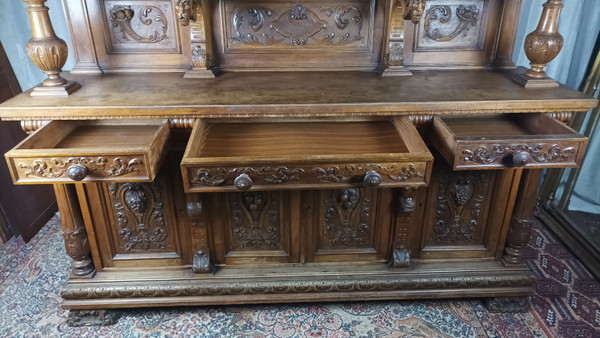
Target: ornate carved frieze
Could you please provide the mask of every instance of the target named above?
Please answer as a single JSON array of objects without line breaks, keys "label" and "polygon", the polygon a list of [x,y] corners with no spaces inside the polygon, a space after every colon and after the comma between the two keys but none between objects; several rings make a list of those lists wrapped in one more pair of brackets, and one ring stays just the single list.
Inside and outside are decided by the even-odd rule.
[{"label": "ornate carved frieze", "polygon": [[423,177],[424,173],[420,172],[411,164],[401,167],[397,164],[386,165],[376,164],[360,164],[356,165],[346,165],[345,167],[335,166],[323,168],[314,168],[312,171],[313,173],[319,181],[326,181],[340,183],[349,181],[358,173],[370,171],[372,170],[377,172],[393,181],[405,181],[411,178],[418,177]]},{"label": "ornate carved frieze", "polygon": [[444,172],[439,182],[435,223],[433,227],[433,242],[436,244],[469,242],[477,244],[484,229],[485,221],[483,218],[485,205],[490,196],[490,186],[493,174],[489,172],[473,171],[464,171],[460,172]]},{"label": "ornate carved frieze", "polygon": [[372,226],[371,222],[372,202],[370,196],[360,189],[346,189],[344,190],[333,190],[326,192],[327,196],[324,201],[324,207],[325,214],[321,247],[332,248],[346,248],[371,247],[371,241],[370,230]]},{"label": "ornate carved frieze", "polygon": [[[549,145],[547,144],[490,144],[481,146],[474,150],[466,149],[462,149],[461,153],[465,162],[471,162],[481,164],[494,164],[499,163],[506,164],[510,164],[518,166],[524,165],[530,162],[545,163],[575,161],[575,157],[577,152],[575,147],[568,146],[566,147],[556,144]],[[506,156],[521,153],[526,157],[514,164],[514,159],[507,159]]]},{"label": "ornate carved frieze", "polygon": [[425,10],[424,17],[416,32],[415,41],[415,50],[419,51],[436,50],[482,50],[487,20],[486,13],[487,14],[490,0],[468,0],[464,1],[448,0],[442,0],[429,3]]},{"label": "ornate carved frieze", "polygon": [[103,157],[99,157],[94,159],[89,157],[74,157],[64,159],[60,158],[44,159],[37,159],[30,162],[22,161],[18,163],[19,168],[24,170],[23,174],[26,176],[33,176],[43,178],[66,178],[68,168],[74,165],[81,165],[86,167],[88,175],[98,177],[114,177],[125,176],[129,174],[140,174],[140,171],[145,171],[144,163],[141,159],[133,158],[123,158],[121,157],[113,158],[110,165],[107,158]]},{"label": "ornate carved frieze", "polygon": [[191,183],[209,186],[217,186],[225,184],[225,182],[234,178],[241,174],[245,174],[253,178],[258,177],[262,178],[263,184],[280,184],[292,181],[298,181],[303,174],[304,176],[304,170],[298,168],[278,167],[274,168],[270,167],[264,167],[257,169],[250,167],[244,167],[229,169],[225,168],[207,169],[202,168],[196,171],[196,175],[192,178]]},{"label": "ornate carved frieze", "polygon": [[[106,18],[107,30],[109,34],[108,49],[110,53],[153,52],[179,52],[178,33],[174,22],[175,10],[172,0],[162,0],[145,3],[129,0],[102,0]],[[190,8],[185,3],[186,1],[182,0],[178,7],[181,11],[176,14],[185,16]]]},{"label": "ornate carved frieze", "polygon": [[126,252],[147,251],[156,251],[161,252],[174,250],[169,234],[164,213],[164,203],[161,197],[161,193],[158,183],[111,183],[107,186],[109,192],[113,215],[118,227],[118,243],[121,250]]},{"label": "ornate carved frieze", "polygon": [[342,4],[334,2],[298,4],[291,4],[287,2],[266,2],[247,5],[239,1],[229,1],[226,10],[229,15],[227,19],[229,28],[227,32],[229,49],[243,49],[287,46],[292,47],[312,47],[323,48],[329,46],[343,46],[351,48],[368,49],[371,43],[369,30],[372,20],[370,1],[354,1]]},{"label": "ornate carved frieze", "polygon": [[396,273],[393,277],[375,277],[371,279],[333,278],[315,278],[303,280],[278,279],[273,281],[228,281],[222,280],[212,282],[208,281],[184,283],[175,283],[135,285],[70,286],[60,294],[65,299],[74,299],[119,298],[158,297],[205,296],[225,295],[262,294],[322,293],[362,291],[383,291],[437,289],[449,288],[454,290],[474,288],[531,286],[535,281],[535,277],[530,274],[519,273],[510,275],[472,275],[442,274],[427,276],[404,276]]},{"label": "ornate carved frieze", "polygon": [[275,250],[279,250],[282,248],[281,237],[281,212],[280,193],[276,192],[244,192],[242,193],[229,195],[230,209],[231,239],[230,244],[232,249]]}]

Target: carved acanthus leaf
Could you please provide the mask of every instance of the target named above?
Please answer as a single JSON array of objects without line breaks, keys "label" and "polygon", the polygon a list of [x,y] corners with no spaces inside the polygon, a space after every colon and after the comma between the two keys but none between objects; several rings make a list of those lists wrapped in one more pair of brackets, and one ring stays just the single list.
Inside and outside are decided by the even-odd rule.
[{"label": "carved acanthus leaf", "polygon": [[303,174],[304,176],[304,170],[300,168],[276,167],[277,168],[268,167],[264,167],[257,169],[250,167],[232,168],[231,169],[223,168],[210,169],[202,168],[196,171],[195,175],[191,180],[191,184],[199,184],[209,186],[218,186],[223,184],[228,180],[235,178],[241,174],[245,174],[253,178],[261,177],[265,184],[281,184],[292,181],[298,181]]},{"label": "carved acanthus leaf", "polygon": [[[114,28],[119,28],[121,32],[121,38],[127,42],[130,38],[140,43],[150,44],[151,43],[157,43],[168,38],[167,33],[168,28],[166,15],[157,7],[148,5],[143,7],[138,17],[139,20],[143,25],[148,26],[154,25],[154,23],[158,23],[154,31],[147,36],[143,36],[137,33],[133,28],[131,22],[135,16],[135,13],[131,6],[114,5],[110,12],[110,19]],[[155,16],[150,16],[155,14]]]},{"label": "carved acanthus leaf", "polygon": [[405,181],[414,177],[424,177],[423,173],[417,171],[413,164],[406,165],[400,168],[398,164],[394,164],[387,166],[379,164],[361,164],[357,165],[351,164],[341,168],[337,166],[325,168],[314,168],[312,171],[318,180],[339,183],[348,182],[357,173],[373,170],[384,176],[385,176],[394,181]]},{"label": "carved acanthus leaf", "polygon": [[555,144],[549,147],[547,151],[543,151],[545,144],[539,144],[532,145],[524,144],[496,144],[481,146],[473,151],[468,149],[462,150],[462,155],[464,155],[464,161],[482,164],[491,164],[501,161],[504,156],[518,151],[528,153],[535,162],[542,163],[549,163],[569,160],[575,155],[576,151],[574,147],[567,147],[563,149],[560,145]]},{"label": "carved acanthus leaf", "polygon": [[425,37],[436,41],[443,42],[450,41],[466,33],[471,27],[475,27],[479,19],[479,9],[474,5],[460,5],[456,10],[456,16],[459,22],[455,29],[449,33],[444,34],[439,28],[434,28],[433,22],[437,21],[441,24],[446,24],[451,21],[452,13],[450,6],[442,5],[437,5],[429,8],[425,17],[424,30],[425,28]]}]

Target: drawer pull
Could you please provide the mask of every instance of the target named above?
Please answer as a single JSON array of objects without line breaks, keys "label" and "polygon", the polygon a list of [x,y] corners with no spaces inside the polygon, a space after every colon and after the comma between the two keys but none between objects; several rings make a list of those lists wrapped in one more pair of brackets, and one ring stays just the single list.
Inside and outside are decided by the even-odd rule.
[{"label": "drawer pull", "polygon": [[531,156],[528,152],[522,151],[517,151],[512,154],[512,158],[514,166],[519,167],[523,167],[530,163],[531,157]]},{"label": "drawer pull", "polygon": [[81,164],[74,164],[67,169],[67,173],[68,177],[74,181],[81,181],[87,177],[88,171],[87,167]]},{"label": "drawer pull", "polygon": [[364,180],[364,184],[368,187],[376,187],[380,185],[382,181],[382,178],[380,174],[375,171],[371,170],[365,174]]},{"label": "drawer pull", "polygon": [[241,174],[234,180],[234,184],[237,189],[243,191],[249,190],[252,187],[253,183],[252,179],[246,174]]}]

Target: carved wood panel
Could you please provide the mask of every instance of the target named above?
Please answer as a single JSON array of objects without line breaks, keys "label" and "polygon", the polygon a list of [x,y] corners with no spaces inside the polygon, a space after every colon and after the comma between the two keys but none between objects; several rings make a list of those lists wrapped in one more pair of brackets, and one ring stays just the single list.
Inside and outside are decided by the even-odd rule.
[{"label": "carved wood panel", "polygon": [[431,0],[427,2],[423,18],[417,28],[415,43],[415,51],[421,51],[434,50],[438,51],[447,50],[482,50],[487,22],[488,10],[490,0]]},{"label": "carved wood panel", "polygon": [[437,171],[435,179],[430,189],[429,198],[429,214],[425,242],[426,246],[462,246],[483,245],[487,226],[491,203],[493,198],[494,186],[498,171],[453,171],[445,164]]},{"label": "carved wood panel", "polygon": [[170,212],[165,204],[165,198],[168,198],[168,193],[162,184],[157,181],[152,183],[111,183],[107,185],[108,197],[115,228],[117,253],[123,254],[156,252],[163,253],[176,251],[176,236],[169,221],[170,219],[166,213]]},{"label": "carved wood panel", "polygon": [[243,50],[246,52],[254,50],[259,52],[266,49],[293,52],[307,48],[318,49],[343,49],[369,51],[372,45],[373,19],[374,0],[353,0],[318,2],[309,0],[298,3],[291,3],[287,1],[267,1],[251,2],[235,0],[224,0],[223,5],[224,27],[227,51]]},{"label": "carved wood panel", "polygon": [[374,204],[372,191],[368,191],[363,189],[344,189],[338,190],[323,191],[321,197],[321,205],[323,205],[322,218],[319,224],[319,249],[325,249],[369,248],[373,247],[373,228]]},{"label": "carved wood panel", "polygon": [[102,6],[104,13],[105,30],[107,34],[107,47],[109,53],[176,53],[180,52],[180,46],[176,23],[174,15],[173,4],[172,0],[155,0],[139,1],[135,0],[115,1],[102,0]]}]

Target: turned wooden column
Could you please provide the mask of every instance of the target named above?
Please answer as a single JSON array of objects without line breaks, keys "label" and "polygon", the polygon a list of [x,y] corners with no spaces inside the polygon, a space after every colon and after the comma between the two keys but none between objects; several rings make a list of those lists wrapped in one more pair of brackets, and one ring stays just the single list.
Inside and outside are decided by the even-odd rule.
[{"label": "turned wooden column", "polygon": [[525,250],[530,238],[534,219],[534,213],[536,202],[537,192],[542,173],[541,169],[524,170],[521,180],[511,223],[509,228],[505,250],[503,257],[503,262],[511,264],[522,264],[524,261]]},{"label": "turned wooden column", "polygon": [[91,257],[90,246],[77,197],[75,185],[69,184],[55,184],[54,187],[61,219],[63,235],[67,254],[71,257],[72,277],[90,277],[94,274],[95,270]]},{"label": "turned wooden column", "polygon": [[27,54],[34,64],[39,68],[47,75],[47,79],[39,86],[35,87],[31,92],[30,96],[67,96],[82,86],[74,81],[69,81],[60,76],[68,55],[68,48],[65,41],[56,36],[48,13],[48,9],[44,3],[48,0],[22,0],[29,5],[27,9],[29,16],[32,33],[32,37],[26,45]]},{"label": "turned wooden column", "polygon": [[200,194],[187,194],[187,211],[190,222],[191,233],[194,253],[193,264],[192,269],[194,273],[210,273],[214,271],[214,268],[211,262],[208,244],[208,239],[206,219],[206,206]]},{"label": "turned wooden column", "polygon": [[552,79],[548,78],[544,70],[547,64],[556,58],[562,49],[564,41],[563,37],[559,34],[558,30],[560,14],[563,7],[562,0],[548,0],[543,6],[543,10],[540,21],[535,31],[529,34],[525,40],[525,53],[530,61],[531,69],[526,71],[524,75],[519,75],[513,79],[526,87],[557,87],[558,83]]}]

